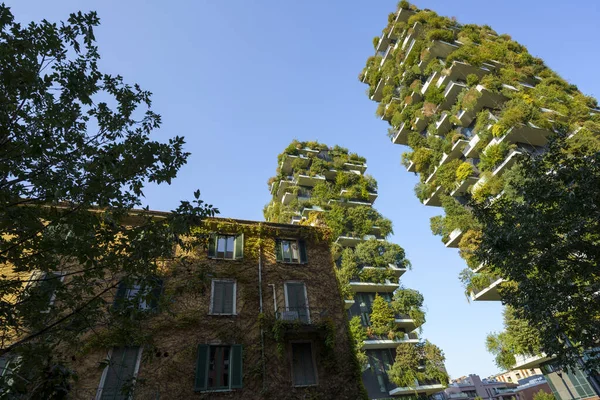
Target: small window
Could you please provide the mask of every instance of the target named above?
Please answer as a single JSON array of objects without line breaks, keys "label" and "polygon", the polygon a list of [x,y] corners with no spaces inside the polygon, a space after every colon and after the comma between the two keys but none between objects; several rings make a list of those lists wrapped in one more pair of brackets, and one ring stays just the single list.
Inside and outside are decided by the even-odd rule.
[{"label": "small window", "polygon": [[294,386],[309,386],[317,384],[316,375],[311,343],[292,343],[292,364],[293,382]]},{"label": "small window", "polygon": [[137,346],[133,347],[116,347],[111,350],[108,356],[108,364],[104,370],[100,383],[96,398],[100,400],[109,399],[127,399],[131,398],[139,366],[141,353],[141,348]]},{"label": "small window", "polygon": [[158,302],[162,292],[163,284],[162,280],[158,278],[151,279],[149,284],[143,286],[136,282],[129,284],[123,281],[119,283],[113,305],[116,309],[134,308],[140,310],[151,310],[156,311],[158,308]]},{"label": "small window", "polygon": [[195,391],[229,390],[242,387],[242,345],[225,346],[221,345],[199,345],[198,350],[195,385]]},{"label": "small window", "polygon": [[244,239],[243,234],[237,235],[228,235],[214,234],[209,238],[208,255],[210,258],[225,259],[243,259],[243,247]]},{"label": "small window", "polygon": [[275,250],[276,254],[276,258],[278,262],[296,263],[307,263],[306,246],[304,240],[288,239],[276,239],[276,246]]},{"label": "small window", "polygon": [[232,315],[236,315],[236,282],[229,280],[213,280],[212,282],[210,314]]}]

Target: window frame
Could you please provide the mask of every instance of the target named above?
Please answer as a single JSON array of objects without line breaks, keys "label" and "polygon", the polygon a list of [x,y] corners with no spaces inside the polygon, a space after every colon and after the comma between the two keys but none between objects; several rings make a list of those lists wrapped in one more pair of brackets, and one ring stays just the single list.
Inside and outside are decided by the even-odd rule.
[{"label": "window frame", "polygon": [[[206,346],[206,356],[204,372],[205,373],[204,380],[204,389],[198,388],[196,380],[194,390],[195,393],[207,393],[230,392],[244,388],[243,387],[243,345],[239,344],[201,344],[198,346]],[[227,388],[208,388],[208,384],[210,361],[210,355],[212,347],[224,347],[229,348],[228,380],[228,384]],[[234,386],[233,380],[234,378],[234,369],[240,367],[239,368],[240,382],[239,386]],[[236,346],[239,350],[239,354],[240,358],[238,367],[234,366],[234,355]],[[199,355],[197,355],[196,364],[199,364]],[[198,370],[195,370],[195,379],[197,379]]]},{"label": "window frame", "polygon": [[[209,238],[208,253],[208,258],[218,260],[226,260],[230,261],[241,260],[243,259],[244,251],[244,233],[237,234],[231,233],[220,233],[216,232],[211,234]],[[233,238],[233,244],[232,257],[230,258],[225,256],[221,257],[218,256],[218,250],[219,238],[226,238]],[[225,246],[225,250],[223,254],[227,254],[227,246]],[[227,243],[227,239],[225,239],[225,244]],[[211,248],[213,253],[211,255]]]},{"label": "window frame", "polygon": [[[307,250],[306,241],[302,239],[298,238],[290,238],[283,237],[281,238],[275,238],[275,258],[277,263],[288,264],[307,264],[308,262]],[[282,242],[290,242],[291,247],[291,242],[295,242],[298,247],[298,257],[297,261],[293,261],[291,258],[290,261],[284,259],[283,248]],[[304,261],[302,256],[304,252]]]},{"label": "window frame", "polygon": [[[65,278],[66,272],[62,271],[41,271],[37,270],[33,271],[29,278],[29,281],[24,289],[28,294],[30,290],[35,290],[39,286],[46,280],[46,276],[49,274],[57,275],[58,277],[52,279],[57,279],[58,284],[62,284]],[[50,312],[52,307],[55,303],[57,286],[53,290],[48,302],[48,308],[39,312],[46,314]]]},{"label": "window frame", "polygon": [[[289,350],[290,352],[290,363],[291,369],[292,387],[313,387],[319,385],[319,381],[317,365],[315,354],[315,346],[313,340],[293,340],[289,342],[290,344]],[[311,351],[311,358],[315,380],[315,384],[299,385],[295,384],[294,355],[293,350],[293,346],[296,344],[309,344]]]},{"label": "window frame", "polygon": [[[108,375],[108,371],[110,367],[110,362],[113,353],[114,347],[109,350],[107,357],[108,361],[109,359],[109,364],[104,368],[98,387],[96,395],[94,400],[101,400],[107,375]],[[132,379],[135,382],[137,378],[142,357],[143,347],[139,346],[136,362]]]},{"label": "window frame", "polygon": [[[233,279],[211,279],[211,294],[209,306],[209,315],[222,316],[237,316],[237,281]],[[233,283],[233,290],[232,313],[218,313],[214,312],[214,300],[215,286],[215,282],[220,282]]]},{"label": "window frame", "polygon": [[307,286],[305,282],[301,281],[285,281],[284,284],[284,298],[286,311],[290,311],[289,308],[288,289],[287,285],[290,284],[302,284],[304,289],[305,303],[306,310],[307,316],[307,324],[311,324],[311,320],[310,311],[309,301],[307,291]]}]

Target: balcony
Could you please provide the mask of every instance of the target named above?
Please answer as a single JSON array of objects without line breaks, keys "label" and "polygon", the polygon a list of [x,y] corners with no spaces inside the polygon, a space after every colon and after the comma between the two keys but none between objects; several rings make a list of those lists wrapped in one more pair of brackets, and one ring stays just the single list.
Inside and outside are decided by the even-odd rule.
[{"label": "balcony", "polygon": [[298,155],[292,155],[286,154],[281,164],[281,171],[290,176],[293,172],[292,166],[295,160],[300,160],[301,168],[305,169],[309,167],[310,162],[310,158],[302,154]]},{"label": "balcony", "polygon": [[289,176],[284,180],[280,180],[279,184],[277,188],[277,192],[275,193],[274,194],[275,184],[274,182],[271,186],[271,193],[276,196],[277,199],[281,201],[282,198],[287,188],[292,186],[296,186],[296,184],[293,180],[293,177]]},{"label": "balcony", "polygon": [[387,339],[389,338],[370,339],[364,340],[362,348],[364,350],[369,350],[384,349],[395,348],[399,345],[403,343],[419,343],[419,340],[416,334],[404,334],[404,338]]},{"label": "balcony", "polygon": [[445,59],[448,55],[460,47],[458,46],[460,45],[447,42],[440,40],[434,40],[431,45],[428,49],[431,56],[435,58],[441,58]]},{"label": "balcony", "polygon": [[458,248],[458,245],[464,234],[463,230],[459,229],[455,229],[450,233],[448,241],[445,243],[445,247],[450,248]]},{"label": "balcony", "polygon": [[499,176],[501,175],[509,169],[518,159],[518,158],[524,154],[522,151],[518,150],[512,150],[505,159],[499,166],[495,168],[492,174],[494,176]]},{"label": "balcony", "polygon": [[517,354],[515,357],[516,362],[512,369],[515,370],[525,369],[538,368],[543,363],[552,359],[553,357],[544,354],[540,355],[530,355]]},{"label": "balcony", "polygon": [[358,163],[346,162],[345,164],[344,162],[344,167],[348,170],[352,171],[356,171],[362,174],[366,171],[367,167],[367,165],[363,163]]},{"label": "balcony", "polygon": [[501,138],[500,138],[495,142],[498,143],[503,141],[507,141],[510,143],[522,143],[540,147],[546,145],[549,137],[554,133],[530,123],[514,127],[510,128],[506,134]]},{"label": "balcony", "polygon": [[337,205],[347,207],[368,206],[366,207],[372,206],[370,205],[372,204],[367,201],[359,200],[350,200],[344,199],[336,200],[338,199],[333,199],[328,201],[328,205]]},{"label": "balcony", "polygon": [[474,301],[500,301],[501,299],[498,289],[498,286],[505,281],[501,278],[499,278],[494,281],[489,286],[482,290],[476,293],[472,292],[471,295],[471,299]]},{"label": "balcony", "polygon": [[412,124],[412,127],[415,132],[421,132],[427,128],[429,117],[416,117]]},{"label": "balcony", "polygon": [[375,235],[354,236],[350,233],[347,233],[338,237],[335,242],[339,244],[344,247],[354,247],[360,243],[366,241],[373,239],[380,241],[384,241],[384,239],[379,238]]},{"label": "balcony", "polygon": [[349,309],[354,305],[355,301],[354,299],[345,299],[344,302],[345,309],[347,310]]},{"label": "balcony", "polygon": [[443,136],[447,134],[451,128],[452,127],[452,123],[450,121],[450,114],[446,112],[443,112],[440,118],[436,123],[436,134],[439,136]]},{"label": "balcony", "polygon": [[462,196],[466,194],[469,187],[474,185],[476,184],[478,180],[478,176],[472,176],[468,178],[459,183],[458,184],[456,188],[451,192],[451,196],[454,197],[458,197]]},{"label": "balcony", "polygon": [[467,86],[461,83],[453,81],[450,81],[447,86],[443,94],[444,99],[438,106],[437,111],[445,110],[449,110],[455,102],[459,94],[462,90],[467,88]]},{"label": "balcony", "polygon": [[406,123],[402,123],[402,124],[397,132],[392,139],[392,142],[395,144],[407,145],[408,143],[408,136],[411,131],[410,126],[410,124]]},{"label": "balcony", "polygon": [[315,325],[322,321],[329,316],[328,310],[321,308],[314,308],[306,306],[301,307],[279,307],[275,313],[275,317],[277,320],[289,323],[289,331],[297,332],[300,331],[313,331],[317,329]]},{"label": "balcony", "polygon": [[[374,203],[378,196],[379,195],[375,192],[368,192],[368,200],[372,206],[373,202]],[[340,196],[345,196],[349,191],[345,189],[342,189],[340,193]]]},{"label": "balcony", "polygon": [[463,155],[462,151],[466,146],[469,142],[465,140],[461,139],[459,139],[452,147],[449,153],[448,154],[444,154],[440,162],[440,166],[461,157]]},{"label": "balcony", "polygon": [[463,153],[466,158],[477,158],[479,154],[479,153],[476,149],[477,144],[478,144],[481,139],[479,135],[475,134],[469,141],[468,143],[463,150]]},{"label": "balcony", "polygon": [[485,108],[492,109],[496,109],[500,108],[507,98],[501,94],[495,93],[480,85],[476,85],[475,90],[480,94],[474,106],[468,110],[461,110],[456,116],[459,120],[461,125],[465,127],[469,126],[476,116],[478,112]]},{"label": "balcony", "polygon": [[470,396],[466,393],[462,392],[457,392],[459,393],[451,393],[446,396],[450,399],[468,399],[469,397]]},{"label": "balcony", "polygon": [[418,327],[414,320],[407,315],[400,315],[395,318],[395,323],[398,328],[401,328],[408,332],[411,332],[417,329]]},{"label": "balcony", "polygon": [[371,97],[371,100],[379,102],[382,100],[383,94],[383,90],[389,79],[389,77],[385,77],[380,79]]},{"label": "balcony", "polygon": [[[400,278],[407,270],[406,268],[402,268],[397,266],[393,264],[389,264],[387,269],[391,270],[394,274],[396,277]],[[373,267],[366,266],[362,269],[366,269],[383,270],[387,268]]]},{"label": "balcony", "polygon": [[383,283],[369,282],[363,282],[355,278],[351,279],[349,284],[354,292],[367,292],[388,293],[393,293],[399,286],[398,282],[394,283],[387,280]]},{"label": "balcony", "polygon": [[416,173],[416,165],[415,163],[411,161],[407,168],[407,171],[410,172]]},{"label": "balcony", "polygon": [[326,177],[323,175],[316,175],[312,176],[300,174],[297,179],[297,181],[296,181],[298,185],[303,186],[312,187],[316,185],[317,183],[326,181]]},{"label": "balcony", "polygon": [[311,207],[304,207],[301,212],[302,217],[307,218],[309,217],[311,212],[324,212],[324,211],[321,207],[317,206],[313,206]]},{"label": "balcony", "polygon": [[445,386],[441,384],[437,384],[419,385],[408,387],[399,387],[390,391],[389,394],[391,396],[414,396],[415,393],[422,394],[428,396],[439,392],[444,390]]},{"label": "balcony", "polygon": [[311,196],[310,191],[300,189],[297,187],[287,187],[284,189],[284,193],[282,197],[282,204],[287,205],[291,203],[292,201],[296,200],[303,201],[309,201]]},{"label": "balcony", "polygon": [[442,205],[441,202],[441,195],[443,191],[443,189],[441,185],[435,189],[435,190],[431,196],[427,199],[423,201],[423,204],[427,206],[432,206],[439,207]]},{"label": "balcony", "polygon": [[296,225],[300,225],[301,221],[302,221],[302,217],[300,216],[293,216],[291,219],[291,224]]},{"label": "balcony", "polygon": [[427,80],[423,86],[421,90],[421,93],[424,95],[431,84],[433,84],[434,80],[440,77],[440,73],[436,71],[434,71]]},{"label": "balcony", "polygon": [[489,68],[483,67],[476,67],[464,62],[457,61],[453,61],[451,67],[442,72],[447,76],[450,80],[455,81],[459,80],[466,81],[468,75],[473,74],[480,78],[492,72]]}]

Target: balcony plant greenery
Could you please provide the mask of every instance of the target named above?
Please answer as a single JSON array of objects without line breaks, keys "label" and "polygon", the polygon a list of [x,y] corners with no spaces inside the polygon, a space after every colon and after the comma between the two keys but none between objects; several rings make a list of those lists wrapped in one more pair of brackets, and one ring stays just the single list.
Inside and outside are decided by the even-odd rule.
[{"label": "balcony plant greenery", "polygon": [[395,313],[401,315],[407,315],[414,320],[416,326],[421,327],[425,322],[425,313],[423,309],[423,305],[424,299],[421,293],[416,290],[402,287],[394,292],[391,306]]},{"label": "balcony plant greenery", "polygon": [[398,387],[416,387],[422,382],[436,382],[444,386],[447,385],[449,379],[444,367],[445,356],[440,348],[427,341],[416,345],[412,344],[402,343],[396,349],[396,356],[395,361],[389,371],[389,377]]}]

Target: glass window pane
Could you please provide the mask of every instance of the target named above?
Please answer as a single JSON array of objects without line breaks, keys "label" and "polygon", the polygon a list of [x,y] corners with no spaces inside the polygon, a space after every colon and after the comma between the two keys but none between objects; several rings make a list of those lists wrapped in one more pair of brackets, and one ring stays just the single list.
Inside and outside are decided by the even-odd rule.
[{"label": "glass window pane", "polygon": [[307,385],[312,385],[316,384],[316,375],[315,375],[311,344],[309,343],[294,343],[292,347],[293,371],[294,385],[300,386]]},{"label": "glass window pane", "polygon": [[226,244],[225,246],[226,250],[225,254],[225,258],[229,259],[233,259],[234,257],[234,238],[233,236],[230,236],[226,237]]},{"label": "glass window pane", "polygon": [[217,240],[217,255],[216,253],[217,258],[224,258],[225,256],[226,243],[227,237],[223,236],[219,236]]},{"label": "glass window pane", "polygon": [[295,241],[291,241],[293,242],[290,242],[291,253],[291,257],[293,262],[298,262],[299,258],[299,252],[298,243]]},{"label": "glass window pane", "polygon": [[281,243],[282,250],[283,256],[283,261],[290,262],[292,257],[291,255],[290,242],[286,240],[283,240]]}]

